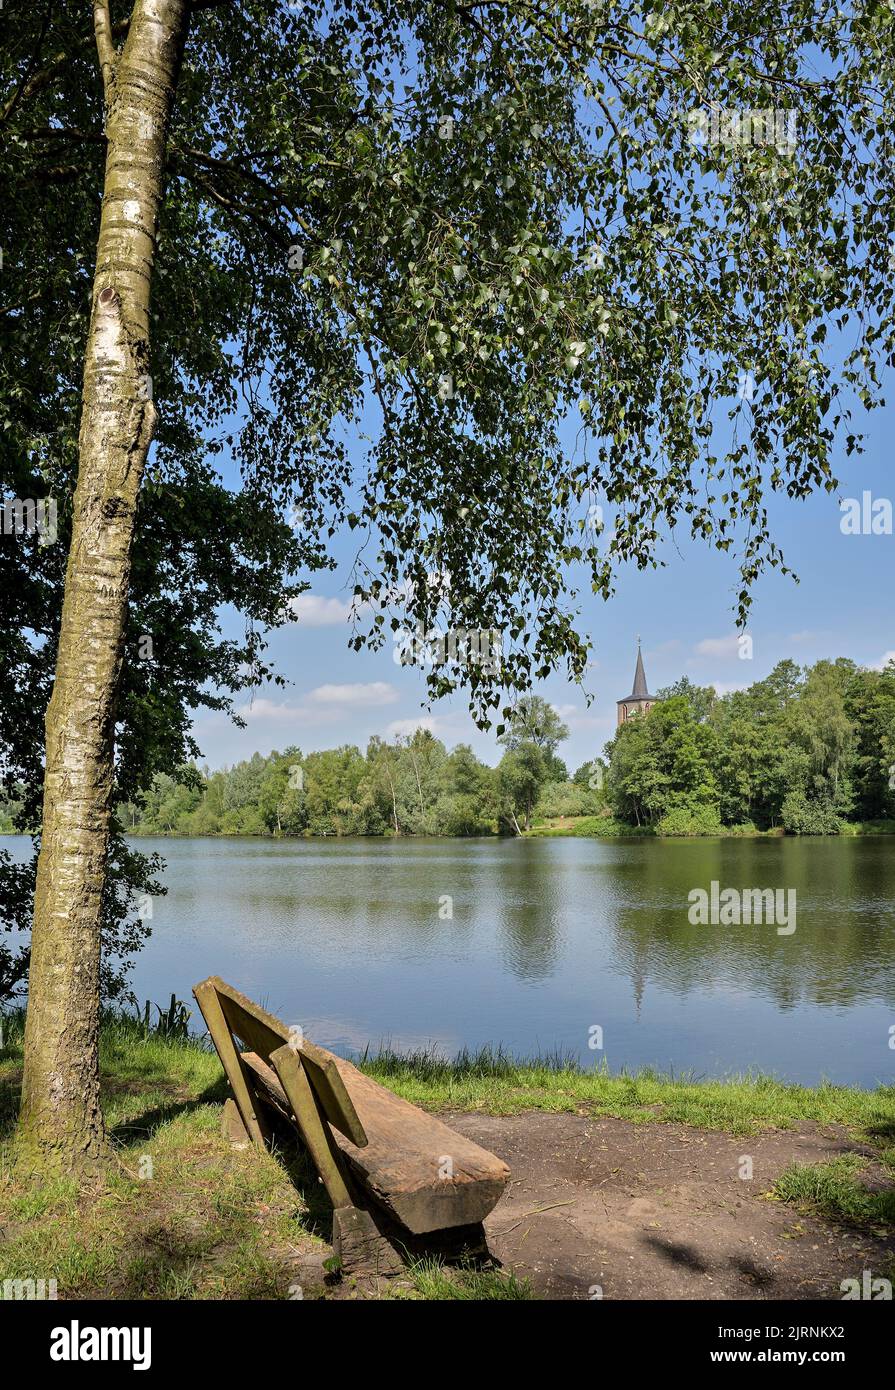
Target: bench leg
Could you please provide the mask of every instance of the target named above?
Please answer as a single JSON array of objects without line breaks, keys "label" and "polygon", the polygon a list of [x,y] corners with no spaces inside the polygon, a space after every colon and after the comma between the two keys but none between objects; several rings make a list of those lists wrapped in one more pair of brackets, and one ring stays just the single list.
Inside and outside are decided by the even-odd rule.
[{"label": "bench leg", "polygon": [[287,1044],[273,1052],[269,1059],[287,1095],[304,1142],[318,1170],[334,1209],[353,1206],[352,1198],[347,1185],[342,1160],[325,1120],[321,1116],[299,1054]]},{"label": "bench leg", "polygon": [[193,991],[230,1084],[244,1125],[249,1136],[258,1145],[263,1146],[269,1134],[267,1123],[260,1115],[261,1106],[255,1103],[253,1089],[250,1084],[225,1017],[216,991],[212,984],[202,983]]},{"label": "bench leg", "polygon": [[341,1272],[388,1278],[406,1273],[405,1262],[390,1240],[379,1229],[370,1211],[355,1207],[336,1209],[333,1219],[333,1249],[340,1262]]},{"label": "bench leg", "polygon": [[248,1146],[251,1141],[235,1101],[230,1096],[225,1103],[222,1118],[221,1133],[234,1147],[244,1149]]}]

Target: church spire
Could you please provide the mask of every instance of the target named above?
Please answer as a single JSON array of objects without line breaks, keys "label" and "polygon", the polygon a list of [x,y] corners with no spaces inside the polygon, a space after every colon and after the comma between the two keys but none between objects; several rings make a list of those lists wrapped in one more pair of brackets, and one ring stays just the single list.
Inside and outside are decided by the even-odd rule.
[{"label": "church spire", "polygon": [[642,656],[640,645],[640,640],[638,637],[638,647],[637,660],[632,695],[634,698],[645,699],[649,699],[648,688],[646,681]]},{"label": "church spire", "polygon": [[619,726],[634,714],[647,714],[656,701],[656,697],[649,693],[646,680],[639,635],[638,637],[638,649],[633,688],[630,695],[617,702],[617,721]]}]

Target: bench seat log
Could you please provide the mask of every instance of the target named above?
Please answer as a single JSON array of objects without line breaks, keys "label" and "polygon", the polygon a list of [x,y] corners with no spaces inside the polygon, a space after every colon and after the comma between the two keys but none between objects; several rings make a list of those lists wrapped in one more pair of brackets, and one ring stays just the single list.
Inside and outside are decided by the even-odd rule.
[{"label": "bench seat log", "polygon": [[339,1133],[334,1136],[355,1177],[376,1200],[412,1233],[422,1234],[447,1228],[480,1224],[502,1196],[510,1170],[501,1159],[450,1128],[440,1120],[399,1097],[341,1058],[334,1059],[369,1140],[365,1147],[357,1147]]},{"label": "bench seat log", "polygon": [[[418,1234],[480,1223],[500,1199],[510,1172],[501,1160],[430,1115],[392,1093],[342,1059],[333,1058],[367,1135],[367,1146],[357,1147],[335,1130],[331,1134],[355,1181],[411,1233]],[[261,1099],[282,1116],[290,1114],[285,1090],[275,1072],[254,1054],[244,1053],[241,1058],[261,1086]]]}]

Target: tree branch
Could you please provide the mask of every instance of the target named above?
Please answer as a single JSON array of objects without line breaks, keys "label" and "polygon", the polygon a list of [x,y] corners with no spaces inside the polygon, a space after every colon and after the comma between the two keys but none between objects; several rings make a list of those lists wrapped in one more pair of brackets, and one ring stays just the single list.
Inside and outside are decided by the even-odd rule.
[{"label": "tree branch", "polygon": [[7,105],[3,117],[4,121],[7,113],[11,114],[19,102],[28,86],[31,79],[31,70],[38,62],[42,46],[49,26],[52,13],[52,3],[47,10],[32,59],[12,97]]},{"label": "tree branch", "polygon": [[112,30],[108,0],[94,0],[93,7],[94,29],[99,60],[107,101],[114,85],[117,56],[112,36]]},{"label": "tree branch", "polygon": [[60,127],[48,127],[40,129],[20,131],[16,132],[16,139],[27,143],[31,141],[61,139],[83,142],[100,143],[107,143],[107,137],[104,133],[84,131],[76,128]]},{"label": "tree branch", "polygon": [[[85,50],[95,45],[95,35],[92,33],[83,39],[74,51],[63,51],[56,55],[47,66],[28,80],[24,87],[13,95],[0,115],[0,124],[5,123],[18,105],[29,100],[33,96],[51,83],[55,77],[77,58],[83,56]],[[129,27],[129,21],[118,21],[112,28],[111,33],[113,39],[126,35]]]},{"label": "tree branch", "polygon": [[181,152],[175,148],[168,151],[168,168],[171,173],[185,178],[203,191],[207,197],[239,222],[250,222],[282,252],[289,249],[290,237],[255,208],[248,204],[236,201],[221,190],[211,178],[184,162]]}]

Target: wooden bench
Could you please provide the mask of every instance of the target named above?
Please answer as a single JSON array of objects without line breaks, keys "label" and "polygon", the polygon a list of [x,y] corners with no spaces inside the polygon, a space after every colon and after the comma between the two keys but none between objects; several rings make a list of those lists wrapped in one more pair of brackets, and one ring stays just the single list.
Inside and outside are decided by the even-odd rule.
[{"label": "wooden bench", "polygon": [[498,1202],[510,1174],[502,1160],[364,1075],[355,1066],[312,1043],[215,976],[195,986],[193,991],[233,1091],[229,1120],[234,1120],[233,1101],[244,1136],[257,1144],[265,1144],[277,1117],[297,1128],[337,1213],[347,1208],[368,1208],[370,1199],[413,1235],[479,1225]]}]

